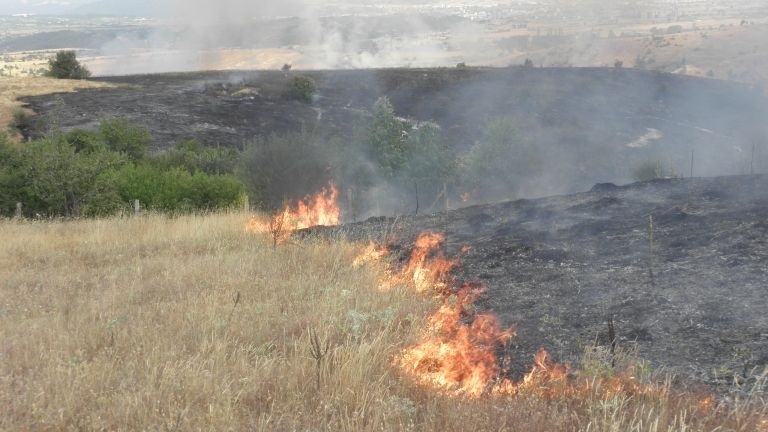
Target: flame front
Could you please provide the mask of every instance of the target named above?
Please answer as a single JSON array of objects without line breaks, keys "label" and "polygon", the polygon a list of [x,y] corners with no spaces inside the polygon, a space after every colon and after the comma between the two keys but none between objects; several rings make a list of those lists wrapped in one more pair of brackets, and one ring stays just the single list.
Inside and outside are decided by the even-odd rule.
[{"label": "flame front", "polygon": [[439,310],[429,317],[427,329],[422,340],[404,351],[397,360],[397,364],[405,371],[415,377],[420,383],[444,389],[454,394],[475,397],[480,396],[500,373],[496,352],[497,348],[512,338],[514,334],[511,330],[502,330],[496,317],[488,314],[480,314],[472,317],[471,323],[464,322],[472,315],[468,311],[478,292],[470,286],[460,288],[458,293],[447,298]]},{"label": "flame front", "polygon": [[[503,396],[514,396],[522,393],[533,394],[550,399],[566,397],[587,397],[596,396],[604,398],[619,394],[637,395],[663,391],[663,387],[642,384],[636,380],[631,370],[618,373],[611,377],[589,380],[580,380],[572,373],[569,365],[554,362],[546,350],[542,349],[536,354],[530,371],[519,381],[505,377],[507,371],[499,363],[501,348],[515,336],[514,330],[503,328],[495,315],[474,312],[473,304],[486,290],[481,284],[465,284],[456,290],[451,272],[458,262],[447,258],[440,250],[446,241],[444,235],[435,233],[423,233],[417,239],[407,264],[398,272],[389,272],[389,280],[383,282],[383,286],[410,285],[421,293],[436,293],[444,297],[440,308],[428,317],[422,337],[396,357],[393,363],[420,384],[436,388],[451,394],[474,398],[484,395]],[[356,262],[376,261],[386,255],[386,249],[370,244],[358,257]],[[471,249],[464,247],[461,253],[468,253]]]},{"label": "flame front", "polygon": [[272,233],[283,240],[290,236],[292,231],[318,226],[334,226],[340,224],[341,212],[338,202],[339,191],[334,184],[330,183],[328,187],[324,188],[316,195],[306,197],[292,206],[287,204],[281,211],[275,213],[270,219],[255,216],[247,223],[246,230],[255,233]]},{"label": "flame front", "polygon": [[451,280],[450,272],[458,263],[454,260],[447,259],[440,249],[445,240],[445,235],[427,232],[420,235],[416,240],[414,249],[407,265],[401,272],[398,279],[403,282],[410,280],[419,294],[429,291],[437,293],[445,293],[450,288]]}]

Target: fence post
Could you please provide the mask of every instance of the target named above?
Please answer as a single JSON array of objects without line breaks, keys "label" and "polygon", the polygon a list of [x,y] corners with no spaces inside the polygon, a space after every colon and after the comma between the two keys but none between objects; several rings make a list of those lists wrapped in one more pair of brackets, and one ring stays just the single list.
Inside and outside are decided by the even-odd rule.
[{"label": "fence post", "polygon": [[446,212],[449,210],[450,202],[449,204],[449,199],[447,191],[447,184],[448,183],[444,182],[443,188],[444,202],[445,210]]},{"label": "fence post", "polygon": [[15,217],[20,219],[21,218],[23,217],[23,206],[21,202],[17,202],[16,204]]},{"label": "fence post", "polygon": [[137,199],[135,199],[133,205],[134,209],[134,213],[137,217],[140,214],[141,210],[141,205],[139,200]]},{"label": "fence post", "polygon": [[249,213],[250,211],[250,203],[249,196],[246,194],[244,198],[244,205],[243,209],[245,213]]}]

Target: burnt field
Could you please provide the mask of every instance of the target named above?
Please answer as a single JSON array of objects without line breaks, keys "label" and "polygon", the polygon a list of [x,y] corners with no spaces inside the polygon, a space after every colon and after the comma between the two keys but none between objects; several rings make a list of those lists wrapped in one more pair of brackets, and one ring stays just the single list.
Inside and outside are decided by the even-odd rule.
[{"label": "burnt field", "polygon": [[704,384],[725,389],[735,382],[745,384],[768,365],[768,327],[766,289],[768,282],[768,175],[654,181],[624,186],[598,184],[589,192],[532,200],[522,200],[471,207],[427,216],[376,218],[338,228],[314,228],[309,234],[348,236],[357,240],[375,239],[405,261],[419,232],[445,233],[444,255],[461,258],[456,275],[459,280],[483,283],[488,293],[477,303],[480,310],[492,312],[518,331],[510,350],[515,359],[512,375],[527,372],[538,348],[545,347],[558,361],[578,363],[586,347],[609,345],[607,321],[613,320],[619,347],[634,349],[655,368],[673,372],[682,382]]},{"label": "burnt field", "polygon": [[[399,116],[422,121],[433,121],[441,126],[445,138],[459,155],[475,142],[487,120],[503,116],[516,124],[526,140],[537,144],[543,163],[541,172],[526,191],[528,197],[580,191],[603,181],[627,182],[638,165],[649,160],[661,161],[688,176],[694,153],[694,175],[733,175],[768,169],[768,154],[764,149],[768,100],[759,89],[729,82],[626,69],[559,68],[516,68],[499,69],[465,68],[290,72],[215,72],[113,77],[98,80],[124,85],[75,93],[24,98],[25,102],[44,119],[51,120],[64,128],[95,128],[101,118],[124,117],[151,130],[158,151],[186,138],[196,138],[206,145],[242,147],[255,137],[304,129],[322,136],[348,136],[354,128],[355,119],[382,96],[389,96]],[[304,103],[286,97],[287,82],[296,75],[310,76],[318,85],[313,103]],[[25,132],[32,136],[43,134],[45,126]],[[755,156],[751,156],[752,145],[757,145]]]}]

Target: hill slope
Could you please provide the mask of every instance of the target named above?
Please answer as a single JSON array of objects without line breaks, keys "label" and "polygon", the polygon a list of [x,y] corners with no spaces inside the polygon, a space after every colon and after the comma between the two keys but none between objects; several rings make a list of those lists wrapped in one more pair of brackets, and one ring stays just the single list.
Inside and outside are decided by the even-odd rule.
[{"label": "hill slope", "polygon": [[[726,387],[736,380],[743,383],[754,371],[768,366],[768,319],[765,314],[768,302],[764,292],[768,275],[768,176],[750,176],[657,181],[620,187],[609,184],[598,185],[587,193],[478,206],[427,216],[371,220],[334,230],[362,240],[385,232],[398,234],[390,242],[390,250],[408,250],[418,233],[429,231],[446,233],[446,256],[461,258],[459,277],[465,281],[481,281],[488,289],[487,297],[480,303],[481,309],[492,311],[518,330],[513,352],[518,359],[529,359],[541,347],[547,348],[559,360],[577,363],[586,346],[608,344],[607,321],[613,319],[620,346],[638,348],[640,356],[649,360],[654,368],[662,368],[679,374],[683,379]],[[310,231],[323,233],[329,230],[318,228]]]},{"label": "hill slope", "polygon": [[[470,69],[401,69],[299,72],[288,75],[275,71],[249,72],[220,72],[131,76],[100,79],[105,82],[132,84],[118,88],[87,91],[62,96],[66,107],[57,122],[66,128],[80,127],[93,128],[102,117],[124,117],[151,130],[158,149],[170,147],[181,139],[193,137],[208,145],[241,146],[256,136],[307,129],[322,135],[349,136],[359,112],[370,108],[379,96],[389,96],[399,116],[437,122],[442,128],[444,137],[459,155],[463,153],[482,135],[486,121],[500,116],[515,124],[525,139],[536,144],[542,164],[541,173],[522,188],[525,196],[542,196],[583,190],[600,181],[629,182],[638,166],[651,160],[674,166],[675,172],[690,175],[691,157],[695,152],[694,176],[730,175],[748,173],[751,162],[756,172],[768,170],[768,131],[764,119],[768,117],[768,98],[752,87],[722,81],[635,70],[561,68],[529,69]],[[284,98],[289,80],[297,74],[307,75],[317,81],[318,97],[311,105]],[[56,96],[24,98],[36,112],[46,115],[56,107]],[[751,160],[752,145],[756,145],[755,160]]]}]

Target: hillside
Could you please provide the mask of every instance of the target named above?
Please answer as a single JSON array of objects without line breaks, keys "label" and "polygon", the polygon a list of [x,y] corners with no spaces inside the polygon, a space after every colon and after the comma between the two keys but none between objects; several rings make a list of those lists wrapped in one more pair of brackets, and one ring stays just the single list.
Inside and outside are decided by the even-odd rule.
[{"label": "hillside", "polygon": [[[487,120],[502,117],[515,124],[528,142],[536,143],[543,164],[540,174],[526,185],[523,196],[540,196],[584,190],[601,181],[628,182],[640,164],[659,160],[679,174],[690,175],[692,155],[694,176],[743,174],[768,170],[765,119],[768,114],[768,97],[753,87],[730,82],[627,69],[560,68],[452,69],[446,68],[295,72],[288,75],[276,71],[169,74],[100,78],[100,82],[130,84],[118,88],[91,90],[61,96],[66,108],[56,115],[63,128],[94,128],[101,118],[124,117],[151,130],[157,149],[168,148],[184,138],[196,138],[206,145],[240,147],[257,136],[307,129],[321,135],[349,136],[354,126],[354,119],[383,95],[390,98],[399,116],[439,123],[451,147],[460,155],[479,137]],[[311,105],[285,98],[288,80],[297,75],[310,76],[317,84],[317,96]],[[23,99],[30,108],[44,116],[52,112],[58,96],[37,96]]]},{"label": "hillside", "polygon": [[601,183],[586,193],[478,206],[420,217],[379,218],[339,228],[316,228],[304,234],[343,234],[362,241],[371,238],[382,240],[405,261],[417,235],[426,231],[445,234],[444,255],[460,260],[455,272],[460,281],[481,282],[488,292],[478,303],[479,309],[497,314],[504,324],[516,329],[512,355],[524,362],[512,370],[515,375],[526,372],[524,363],[543,346],[558,360],[577,364],[587,346],[610,346],[607,323],[612,320],[619,346],[634,350],[654,368],[672,372],[686,383],[704,383],[725,391],[734,382],[749,384],[768,365],[768,338],[764,289],[768,277],[768,175],[659,181],[620,186]]}]

